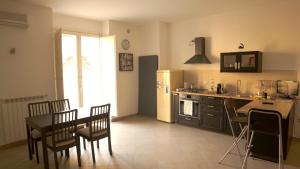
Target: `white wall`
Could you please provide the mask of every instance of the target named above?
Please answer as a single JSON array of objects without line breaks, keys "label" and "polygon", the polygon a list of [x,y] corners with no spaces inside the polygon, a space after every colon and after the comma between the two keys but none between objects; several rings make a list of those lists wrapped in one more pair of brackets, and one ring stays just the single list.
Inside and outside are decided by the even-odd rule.
[{"label": "white wall", "polygon": [[55,14],[54,12],[53,17],[53,27],[55,30],[58,29],[62,28],[63,30],[80,32],[87,33],[99,34],[102,32],[103,26],[103,21],[99,21],[86,19],[75,17],[59,14]]},{"label": "white wall", "polygon": [[159,69],[167,69],[169,66],[169,23],[159,22],[153,22],[141,26],[139,27],[140,31],[140,37],[142,46],[141,47],[141,55],[158,55],[159,64],[158,62]]},{"label": "white wall", "polygon": [[[138,56],[140,56],[140,47],[138,28],[135,26],[129,25],[121,22],[113,21],[109,21],[109,35],[115,35],[116,39],[116,57],[117,65],[116,63],[117,75],[117,116],[119,117],[126,116],[134,114],[137,114],[138,110]],[[119,53],[123,53],[133,53],[134,66],[133,71],[119,71]],[[130,42],[130,47],[128,51],[123,50],[121,46],[121,41],[124,39],[128,39]],[[129,29],[131,33],[127,33],[127,29]]]},{"label": "white wall", "polygon": [[[0,1],[0,11],[6,11],[27,14],[28,18],[29,26],[27,29],[23,29],[11,27],[0,26],[0,82],[1,80],[0,89],[0,98],[8,98],[48,94],[50,99],[54,97],[54,75],[53,52],[52,29],[52,13],[51,9],[42,7],[29,5],[18,2],[10,1]],[[16,52],[13,56],[9,52],[11,48],[16,48]],[[2,130],[0,130],[0,146],[3,142]],[[2,121],[1,116],[0,121]]]},{"label": "white wall", "polygon": [[[297,64],[297,57],[299,57],[300,31],[300,25],[298,17],[300,14],[299,7],[300,3],[295,1],[286,1],[278,2],[264,6],[258,6],[253,8],[236,10],[230,12],[204,17],[200,17],[178,22],[174,22],[170,27],[170,41],[171,45],[170,49],[171,57],[171,68],[198,69],[219,69],[219,58],[220,52],[238,51],[238,46],[241,41],[245,44],[245,50],[259,50],[263,52],[263,69],[295,70],[299,67]],[[189,46],[189,43],[193,38],[201,36],[206,37],[206,51],[213,64],[209,65],[184,65],[183,63],[194,54],[194,46]]]},{"label": "white wall", "polygon": [[140,34],[139,34],[141,41],[141,54],[144,55],[159,55],[160,50],[159,39],[160,41],[159,32],[159,22],[152,22],[154,23],[150,23],[140,26],[139,25]]},{"label": "white wall", "polygon": [[[54,97],[54,75],[52,29],[52,13],[51,9],[35,6],[28,5],[21,3],[5,1],[1,1],[0,10],[21,13],[28,15],[29,28],[25,29],[19,29],[19,28],[0,26],[0,75],[1,81],[0,90],[1,98],[25,96],[39,94],[47,94]],[[12,55],[8,51],[12,48],[16,48],[16,54]]]},{"label": "white wall", "polygon": [[170,55],[169,37],[169,23],[161,22],[160,21],[159,28],[159,43],[160,47],[159,60],[159,69],[168,69],[170,66]]}]

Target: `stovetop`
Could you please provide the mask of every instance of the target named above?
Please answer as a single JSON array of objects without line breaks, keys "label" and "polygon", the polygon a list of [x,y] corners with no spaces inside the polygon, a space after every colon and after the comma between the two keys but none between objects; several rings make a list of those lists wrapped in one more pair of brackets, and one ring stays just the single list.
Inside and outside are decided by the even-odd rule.
[{"label": "stovetop", "polygon": [[179,92],[183,92],[196,93],[204,93],[209,91],[207,89],[193,88],[181,88],[176,90]]}]

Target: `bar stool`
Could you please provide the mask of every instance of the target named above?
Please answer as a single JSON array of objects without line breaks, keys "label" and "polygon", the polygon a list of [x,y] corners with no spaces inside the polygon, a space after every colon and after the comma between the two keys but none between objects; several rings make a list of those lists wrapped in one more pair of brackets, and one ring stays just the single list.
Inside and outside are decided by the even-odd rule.
[{"label": "bar stool", "polygon": [[[224,102],[224,106],[226,114],[229,124],[230,129],[234,140],[233,141],[232,145],[229,147],[225,153],[221,158],[218,163],[220,164],[226,157],[227,155],[231,153],[231,151],[237,148],[237,150],[242,162],[243,162],[243,157],[239,148],[238,145],[240,141],[244,136],[245,139],[246,132],[248,129],[247,123],[248,121],[248,117],[239,116],[237,112],[236,113],[236,108],[235,101],[232,99],[225,99]],[[238,124],[239,127],[241,131],[239,135],[236,138],[236,134],[233,127],[233,124]]]},{"label": "bar stool", "polygon": [[[278,156],[278,160],[279,166],[278,164],[279,169],[283,169],[284,166],[283,161],[283,156],[282,135],[282,126],[281,122],[282,120],[282,116],[279,112],[275,111],[258,109],[250,109],[249,111],[248,126],[248,139],[250,135],[250,138],[247,145],[246,155],[243,162],[242,169],[246,169],[247,167],[247,159],[254,148],[255,145],[252,145],[253,138],[255,137],[255,133],[263,134],[268,135],[277,136],[279,142],[278,147],[279,151]],[[270,124],[272,124],[272,127],[270,127]]]}]

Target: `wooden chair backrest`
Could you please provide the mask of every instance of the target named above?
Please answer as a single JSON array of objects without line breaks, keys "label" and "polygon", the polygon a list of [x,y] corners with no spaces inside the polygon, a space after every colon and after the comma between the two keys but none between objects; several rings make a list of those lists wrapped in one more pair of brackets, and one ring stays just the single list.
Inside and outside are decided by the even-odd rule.
[{"label": "wooden chair backrest", "polygon": [[90,113],[90,117],[91,119],[89,124],[90,128],[90,137],[91,137],[95,134],[105,131],[109,132],[110,126],[110,104],[104,104],[106,105],[96,106],[91,107]]},{"label": "wooden chair backrest", "polygon": [[77,109],[75,109],[73,110],[65,111],[53,113],[52,116],[52,138],[53,144],[56,148],[56,144],[62,142],[68,141],[76,138],[75,137],[74,131],[78,130],[77,129],[77,125],[76,124],[78,112]]},{"label": "wooden chair backrest", "polygon": [[63,99],[59,100],[55,100],[50,102],[52,110],[54,113],[64,111],[66,111],[71,109],[70,106],[69,99]]},{"label": "wooden chair backrest", "polygon": [[29,117],[33,117],[37,116],[48,115],[52,113],[52,110],[50,106],[50,102],[48,101],[44,101],[42,102],[29,103],[28,105],[28,109]]}]

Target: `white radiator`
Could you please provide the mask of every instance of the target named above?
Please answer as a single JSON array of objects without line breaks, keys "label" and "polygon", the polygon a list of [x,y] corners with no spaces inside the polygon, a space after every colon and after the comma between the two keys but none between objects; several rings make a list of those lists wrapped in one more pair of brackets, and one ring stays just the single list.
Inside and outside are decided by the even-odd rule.
[{"label": "white radiator", "polygon": [[23,140],[27,138],[26,133],[25,117],[28,117],[28,109],[27,107],[28,103],[43,101],[47,100],[48,99],[47,95],[37,95],[35,96],[22,97],[14,98],[1,99],[0,102],[0,121],[2,126],[1,127],[3,139],[2,140],[2,144],[7,144],[18,141]]}]

